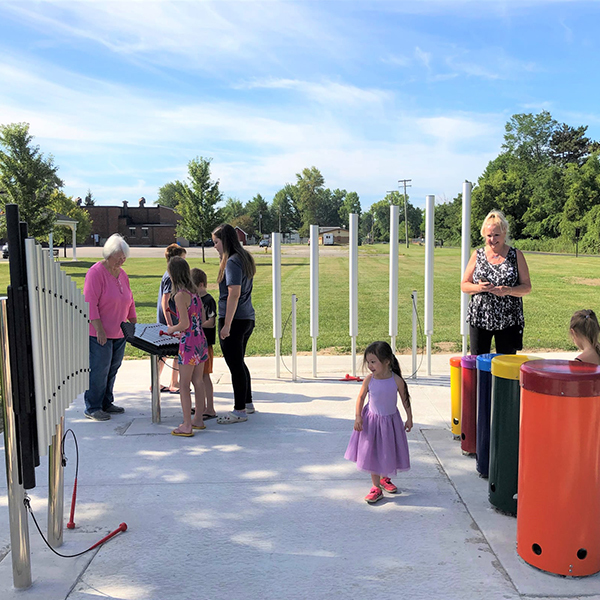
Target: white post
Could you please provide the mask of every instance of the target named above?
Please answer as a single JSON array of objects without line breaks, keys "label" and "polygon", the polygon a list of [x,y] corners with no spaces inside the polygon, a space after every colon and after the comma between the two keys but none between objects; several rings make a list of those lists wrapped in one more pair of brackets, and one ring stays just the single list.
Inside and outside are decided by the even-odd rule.
[{"label": "white post", "polygon": [[349,235],[350,249],[349,272],[349,334],[351,338],[352,346],[352,375],[356,377],[356,341],[358,333],[358,214],[353,213],[349,215]]},{"label": "white post", "polygon": [[435,238],[434,237],[434,195],[427,195],[426,200],[425,258],[425,309],[424,326],[427,339],[427,375],[431,376],[431,337],[433,333],[433,269]]},{"label": "white post", "polygon": [[399,244],[398,240],[399,228],[399,207],[396,205],[390,205],[390,240],[389,279],[389,334],[391,338],[391,346],[394,353],[396,352],[396,338],[398,330],[398,276],[399,254]]},{"label": "white post", "polygon": [[77,261],[77,252],[76,237],[76,233],[77,225],[75,222],[72,227],[72,261]]},{"label": "white post", "polygon": [[282,329],[282,311],[281,288],[281,234],[273,232],[272,235],[272,272],[273,306],[273,336],[275,339],[275,357],[276,363],[275,367],[276,373],[276,377],[280,379],[280,364]]},{"label": "white post", "polygon": [[413,290],[411,294],[412,314],[412,379],[417,379],[417,355],[418,337],[417,324],[418,320],[417,305],[417,291]]},{"label": "white post", "polygon": [[296,312],[297,298],[295,294],[292,294],[292,298],[291,302],[292,306],[292,317],[291,315],[292,323],[291,325],[292,329],[292,380],[295,381],[297,380],[297,329]]},{"label": "white post", "polygon": [[[461,271],[460,275],[461,279],[465,271],[470,258],[471,212],[471,198],[472,184],[466,180],[463,184],[462,205],[462,235],[461,258]],[[466,322],[469,299],[469,294],[461,292],[460,317],[460,331],[462,338],[462,354],[467,355],[468,326]]]},{"label": "white post", "polygon": [[313,377],[317,377],[317,339],[319,331],[319,234],[319,225],[310,225],[310,334],[312,338],[312,355]]},{"label": "white post", "polygon": [[53,233],[52,230],[49,234],[49,253],[50,259],[54,260],[53,259]]}]

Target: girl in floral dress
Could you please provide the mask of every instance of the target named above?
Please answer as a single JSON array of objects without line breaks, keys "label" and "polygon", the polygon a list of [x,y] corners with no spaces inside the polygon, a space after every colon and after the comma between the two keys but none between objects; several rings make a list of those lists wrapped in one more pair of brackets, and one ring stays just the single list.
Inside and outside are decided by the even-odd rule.
[{"label": "girl in floral dress", "polygon": [[[201,324],[205,318],[203,304],[196,292],[196,288],[191,279],[189,266],[186,260],[180,257],[172,257],[167,265],[173,288],[173,293],[177,310],[178,324],[169,327],[166,332],[171,335],[178,334],[180,338],[178,358],[180,377],[180,398],[183,415],[183,423],[172,431],[172,435],[184,437],[192,437],[195,430],[206,429],[203,420],[204,386],[203,379],[204,364],[208,358],[208,350],[206,338]],[[191,412],[191,383],[194,387],[196,408],[193,418]]]}]

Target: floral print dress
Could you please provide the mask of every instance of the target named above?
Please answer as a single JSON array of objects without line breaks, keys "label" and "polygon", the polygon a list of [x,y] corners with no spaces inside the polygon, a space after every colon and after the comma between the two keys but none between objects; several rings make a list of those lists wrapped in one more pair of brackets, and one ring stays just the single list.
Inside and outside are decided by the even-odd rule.
[{"label": "floral print dress", "polygon": [[188,308],[189,327],[181,334],[178,355],[178,362],[180,365],[187,364],[196,365],[208,361],[208,350],[207,341],[202,326],[202,302],[198,295],[192,293],[187,290],[181,290],[178,293],[184,292],[189,294],[191,298],[190,306]]},{"label": "floral print dress", "polygon": [[[524,328],[524,320],[522,298],[510,295],[501,297],[487,292],[483,292],[472,295],[468,308],[467,322],[474,327],[490,331],[499,331],[515,325]],[[479,283],[483,278],[495,286],[506,286],[513,287],[519,284],[519,275],[516,249],[511,247],[504,261],[499,264],[491,264],[487,259],[484,248],[477,249],[476,264],[473,275],[473,283]]]}]

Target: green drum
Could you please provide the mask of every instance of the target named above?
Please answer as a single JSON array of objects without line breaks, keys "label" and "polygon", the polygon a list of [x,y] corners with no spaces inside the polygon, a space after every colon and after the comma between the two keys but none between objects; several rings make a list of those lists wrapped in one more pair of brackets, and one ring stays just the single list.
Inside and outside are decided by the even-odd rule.
[{"label": "green drum", "polygon": [[520,395],[520,368],[523,363],[538,357],[523,355],[502,355],[493,358],[491,365],[492,380],[491,403],[489,486],[489,500],[492,505],[503,512],[513,515],[517,514],[517,500],[519,441]]}]

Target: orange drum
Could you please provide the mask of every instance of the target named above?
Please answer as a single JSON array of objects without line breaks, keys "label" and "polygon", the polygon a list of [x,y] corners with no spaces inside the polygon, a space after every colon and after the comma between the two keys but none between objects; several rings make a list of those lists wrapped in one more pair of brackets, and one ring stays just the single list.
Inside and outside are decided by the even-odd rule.
[{"label": "orange drum", "polygon": [[600,571],[600,367],[588,363],[560,360],[545,360],[525,362],[521,368],[521,413],[518,488],[517,545],[518,554],[528,563],[540,569],[556,574],[568,576],[586,576]]}]

